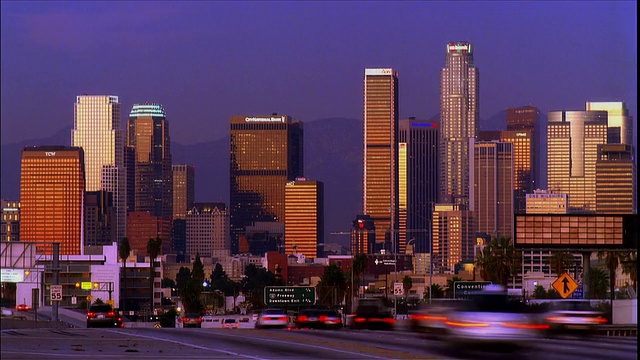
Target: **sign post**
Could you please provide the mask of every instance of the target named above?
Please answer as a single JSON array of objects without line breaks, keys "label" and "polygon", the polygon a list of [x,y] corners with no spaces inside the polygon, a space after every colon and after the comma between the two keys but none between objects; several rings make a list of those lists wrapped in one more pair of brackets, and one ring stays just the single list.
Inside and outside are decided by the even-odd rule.
[{"label": "sign post", "polygon": [[577,282],[567,273],[564,273],[557,278],[552,284],[552,286],[558,293],[562,298],[566,298],[572,294],[579,286]]}]

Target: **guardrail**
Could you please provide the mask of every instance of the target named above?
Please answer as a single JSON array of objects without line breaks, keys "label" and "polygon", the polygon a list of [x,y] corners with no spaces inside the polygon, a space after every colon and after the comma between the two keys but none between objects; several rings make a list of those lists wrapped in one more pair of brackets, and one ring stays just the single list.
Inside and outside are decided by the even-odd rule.
[{"label": "guardrail", "polygon": [[602,325],[595,329],[595,333],[599,335],[610,336],[622,336],[637,337],[637,325],[629,324],[631,325]]}]

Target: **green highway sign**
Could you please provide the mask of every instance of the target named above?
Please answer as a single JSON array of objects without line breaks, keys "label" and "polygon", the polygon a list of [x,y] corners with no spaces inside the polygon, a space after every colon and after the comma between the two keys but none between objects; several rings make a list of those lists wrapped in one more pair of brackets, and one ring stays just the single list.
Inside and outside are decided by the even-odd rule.
[{"label": "green highway sign", "polygon": [[295,306],[312,305],[316,304],[316,291],[315,287],[307,286],[266,286],[264,293],[264,302],[267,307]]},{"label": "green highway sign", "polygon": [[453,297],[456,299],[462,299],[466,298],[471,294],[478,291],[482,290],[488,285],[492,283],[488,281],[454,281]]}]

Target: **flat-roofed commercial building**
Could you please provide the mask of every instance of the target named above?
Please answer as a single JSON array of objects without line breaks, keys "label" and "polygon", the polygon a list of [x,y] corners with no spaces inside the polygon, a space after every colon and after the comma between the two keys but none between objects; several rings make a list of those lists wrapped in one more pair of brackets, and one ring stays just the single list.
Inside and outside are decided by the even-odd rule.
[{"label": "flat-roofed commercial building", "polygon": [[550,191],[537,189],[531,194],[526,194],[526,214],[564,214],[568,213],[568,198],[566,194],[554,193]]},{"label": "flat-roofed commercial building", "polygon": [[394,253],[399,249],[399,242],[392,240],[391,235],[397,238],[398,218],[398,174],[397,151],[398,121],[398,73],[392,68],[366,68],[364,73],[363,114],[363,214],[369,215],[375,224],[375,243],[386,244],[387,250],[391,250],[390,245],[395,244]]},{"label": "flat-roofed commercial building", "polygon": [[1,241],[5,241],[12,242],[20,241],[20,202],[18,201],[7,200],[3,199],[2,202],[2,218],[0,226]]},{"label": "flat-roofed commercial building", "polygon": [[475,261],[474,257],[475,235],[476,235],[473,212],[466,209],[465,205],[461,204],[436,204],[434,208],[433,231],[433,251],[431,257],[433,264],[434,272],[441,273],[454,273],[456,264],[463,262],[471,262]]},{"label": "flat-roofed commercial building", "polygon": [[533,186],[535,177],[534,170],[534,153],[535,139],[531,130],[509,130],[505,131],[500,131],[500,142],[508,142],[513,144],[513,211],[517,213],[522,213],[526,212],[526,194],[530,193],[534,190]]},{"label": "flat-roofed commercial building", "polygon": [[319,248],[324,242],[324,186],[323,182],[300,177],[295,180],[287,183],[285,187],[285,254],[300,253],[304,255],[308,258],[317,258],[319,253]]},{"label": "flat-roofed commercial building", "polygon": [[283,222],[285,217],[285,184],[303,175],[303,127],[301,122],[286,115],[273,114],[266,116],[231,116],[230,121],[230,190],[231,252],[235,255],[239,250],[239,237],[245,235],[245,228],[252,225],[256,222],[271,221]]},{"label": "flat-roofed commercial building", "polygon": [[598,157],[596,165],[596,213],[623,214],[637,213],[637,173],[633,155],[633,146],[624,144],[604,144],[598,146]]},{"label": "flat-roofed commercial building", "polygon": [[548,188],[555,192],[568,194],[570,213],[594,213],[596,209],[596,164],[599,145],[607,143],[607,111],[549,111],[547,130],[548,147],[547,166]]},{"label": "flat-roofed commercial building", "polygon": [[84,153],[82,148],[76,147],[52,146],[25,147],[22,153],[20,187],[21,210],[20,229],[21,241],[36,243],[37,252],[49,255],[53,253],[52,242],[60,243],[60,255],[81,255],[83,250],[83,216],[85,193],[85,172]]},{"label": "flat-roofed commercial building", "polygon": [[201,257],[224,257],[230,255],[230,232],[229,213],[226,204],[222,203],[204,203],[196,202],[187,213],[186,224],[186,250],[187,258],[194,258],[197,254]]},{"label": "flat-roofed commercial building", "polygon": [[365,254],[370,255],[376,253],[375,226],[374,222],[369,215],[357,215],[355,220],[353,220],[350,235],[350,253],[354,256],[358,254]]},{"label": "flat-roofed commercial building", "polygon": [[173,220],[180,219],[185,220],[187,212],[191,207],[195,200],[195,166],[184,164],[172,164],[173,178]]}]

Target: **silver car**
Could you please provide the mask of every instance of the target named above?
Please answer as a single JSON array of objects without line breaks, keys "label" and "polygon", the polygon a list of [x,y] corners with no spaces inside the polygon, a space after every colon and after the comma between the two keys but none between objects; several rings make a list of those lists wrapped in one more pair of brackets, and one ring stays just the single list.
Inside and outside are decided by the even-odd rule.
[{"label": "silver car", "polygon": [[261,312],[255,324],[255,329],[266,328],[283,328],[287,327],[289,323],[289,319],[287,314],[283,309],[269,308],[271,309],[266,309]]},{"label": "silver car", "polygon": [[598,325],[606,324],[607,320],[602,312],[598,311],[592,309],[589,300],[558,300],[551,303],[551,310],[545,314],[545,319],[549,327],[549,335],[553,336],[565,334],[572,334],[586,336],[591,334]]}]

